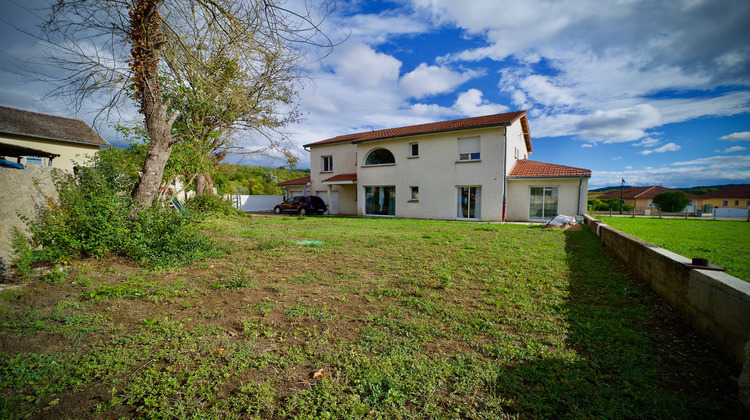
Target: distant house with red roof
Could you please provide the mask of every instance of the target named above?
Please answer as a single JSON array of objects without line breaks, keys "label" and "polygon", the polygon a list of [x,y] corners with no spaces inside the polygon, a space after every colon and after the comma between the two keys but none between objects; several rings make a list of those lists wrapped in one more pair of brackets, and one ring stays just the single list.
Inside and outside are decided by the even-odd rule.
[{"label": "distant house with red roof", "polygon": [[[642,187],[633,187],[622,190],[622,196],[619,190],[610,192],[599,196],[598,199],[623,199],[624,203],[634,205],[636,213],[643,214],[652,208],[652,199],[661,193],[675,190],[659,186],[644,186]],[[703,197],[696,194],[686,193],[688,197],[692,200],[691,204],[686,209],[688,212],[693,213],[702,206]]]},{"label": "distant house with red roof", "polygon": [[305,145],[311,156],[311,178],[288,181],[287,190],[321,196],[327,203],[332,214],[459,220],[518,221],[547,221],[557,214],[582,215],[586,208],[586,196],[591,170],[528,160],[532,147],[526,111],[506,113],[343,135]]},{"label": "distant house with red roof", "polygon": [[750,186],[744,185],[746,186],[736,186],[726,187],[702,195],[704,206],[710,206],[714,208],[742,208],[740,209],[750,208]]}]

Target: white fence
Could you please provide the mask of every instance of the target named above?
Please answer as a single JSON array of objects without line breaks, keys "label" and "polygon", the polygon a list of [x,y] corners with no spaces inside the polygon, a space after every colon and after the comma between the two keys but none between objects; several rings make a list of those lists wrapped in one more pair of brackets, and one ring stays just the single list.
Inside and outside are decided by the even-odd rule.
[{"label": "white fence", "polygon": [[272,211],[276,205],[283,201],[284,196],[280,195],[235,195],[231,197],[235,207],[247,212],[250,211]]},{"label": "white fence", "polygon": [[748,216],[749,209],[731,208],[715,208],[714,211],[716,217],[739,218],[747,218]]}]

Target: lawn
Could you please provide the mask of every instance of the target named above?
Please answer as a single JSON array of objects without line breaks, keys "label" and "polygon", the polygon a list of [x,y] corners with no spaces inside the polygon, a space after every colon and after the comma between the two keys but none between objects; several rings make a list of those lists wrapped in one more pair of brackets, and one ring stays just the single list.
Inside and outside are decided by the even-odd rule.
[{"label": "lawn", "polygon": [[206,418],[561,418],[742,418],[748,414],[737,401],[736,367],[729,367],[683,320],[601,247],[601,242],[587,231],[562,231],[537,227],[414,220],[255,216],[214,219],[204,223],[203,230],[232,251],[226,256],[167,271],[148,271],[125,260],[108,257],[74,262],[71,268],[31,282],[22,291],[3,291],[0,298],[0,418],[117,418],[121,417]]},{"label": "lawn", "polygon": [[750,223],[745,221],[732,221],[676,219],[637,218],[615,217],[602,217],[606,224],[627,233],[688,258],[699,257],[711,259],[711,264],[725,268],[729,274],[750,282],[750,265],[747,261],[750,257]]}]

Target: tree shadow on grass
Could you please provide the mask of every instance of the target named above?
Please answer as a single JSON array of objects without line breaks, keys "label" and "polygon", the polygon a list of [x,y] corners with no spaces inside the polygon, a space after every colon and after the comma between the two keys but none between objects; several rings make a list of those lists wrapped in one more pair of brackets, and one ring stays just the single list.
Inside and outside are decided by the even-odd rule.
[{"label": "tree shadow on grass", "polygon": [[[739,372],[720,358],[718,351],[701,337],[639,278],[607,251],[592,233],[585,231],[565,231],[565,249],[569,275],[569,296],[562,309],[568,322],[568,342],[580,358],[575,363],[544,360],[522,366],[523,371],[544,372],[543,381],[534,396],[548,411],[542,414],[562,414],[607,417],[748,418],[750,413],[738,402],[736,381],[731,378]],[[555,403],[562,411],[555,412]]]}]

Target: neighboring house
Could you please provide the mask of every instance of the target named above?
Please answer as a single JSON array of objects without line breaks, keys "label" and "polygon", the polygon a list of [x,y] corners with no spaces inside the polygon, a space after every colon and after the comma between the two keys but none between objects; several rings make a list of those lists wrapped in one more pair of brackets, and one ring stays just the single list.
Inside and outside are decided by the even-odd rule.
[{"label": "neighboring house", "polygon": [[[598,199],[618,199],[622,198],[625,204],[630,204],[634,206],[634,209],[637,214],[646,214],[654,207],[652,203],[653,198],[661,193],[675,190],[658,186],[646,186],[642,187],[633,187],[622,190],[622,197],[620,190],[610,192],[599,196]],[[701,208],[703,197],[696,194],[686,193],[691,200],[691,204],[685,209],[690,213],[695,213],[697,209]]]},{"label": "neighboring house", "polygon": [[734,186],[722,188],[718,190],[703,194],[703,204],[706,212],[711,212],[711,208],[739,208],[741,209],[750,208],[750,186]]},{"label": "neighboring house", "polygon": [[587,185],[591,174],[589,170],[530,161],[526,159],[532,151],[527,115],[525,111],[507,113],[345,135],[304,145],[311,155],[311,173],[309,184],[296,179],[298,191],[305,187],[307,194],[320,196],[328,203],[330,214],[343,214],[455,220],[489,220],[542,221],[550,219],[556,214],[579,215],[585,211]]},{"label": "neighboring house", "polygon": [[79,120],[48,115],[0,106],[0,158],[5,158],[24,165],[35,164],[72,171],[74,166],[84,162],[102,148],[111,146],[83,121]]},{"label": "neighboring house", "polygon": [[307,190],[310,185],[311,176],[307,176],[300,178],[294,179],[278,183],[277,185],[285,188],[285,198],[289,198],[293,196],[299,195],[303,195],[307,194]]}]

